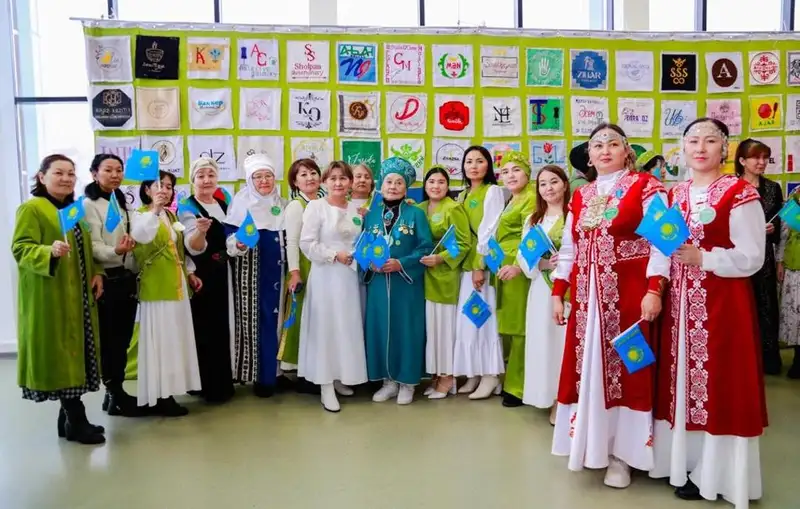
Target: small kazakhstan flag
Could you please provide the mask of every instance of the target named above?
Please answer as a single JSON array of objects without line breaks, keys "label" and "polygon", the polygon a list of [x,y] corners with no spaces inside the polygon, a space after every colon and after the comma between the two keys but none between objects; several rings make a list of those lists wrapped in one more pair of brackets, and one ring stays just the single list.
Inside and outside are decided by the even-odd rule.
[{"label": "small kazakhstan flag", "polygon": [[382,236],[377,236],[370,246],[368,256],[371,263],[377,268],[381,268],[390,257],[390,251],[386,239]]},{"label": "small kazakhstan flag", "polygon": [[138,149],[134,149],[130,157],[126,163],[124,176],[125,180],[136,181],[140,182],[147,181],[155,181],[159,180],[159,155],[157,151],[147,151]]},{"label": "small kazakhstan flag", "polygon": [[689,238],[690,234],[688,227],[680,211],[675,208],[667,209],[660,198],[656,197],[651,202],[640,224],[635,232],[646,239],[664,255],[669,256]]},{"label": "small kazakhstan flag", "polygon": [[488,242],[489,253],[484,258],[484,262],[493,274],[497,274],[502,265],[504,257],[504,253],[502,248],[493,235]]},{"label": "small kazakhstan flag", "polygon": [[482,299],[479,293],[473,290],[472,294],[465,303],[462,309],[462,313],[479,329],[484,325],[491,315],[491,311],[486,301]]},{"label": "small kazakhstan flag", "polygon": [[85,211],[83,203],[83,198],[79,198],[68,206],[58,211],[62,232],[65,235],[76,226],[81,219],[85,216]]},{"label": "small kazakhstan flag", "polygon": [[252,250],[258,243],[260,236],[259,232],[254,222],[254,220],[249,210],[246,216],[236,233],[236,239]]}]

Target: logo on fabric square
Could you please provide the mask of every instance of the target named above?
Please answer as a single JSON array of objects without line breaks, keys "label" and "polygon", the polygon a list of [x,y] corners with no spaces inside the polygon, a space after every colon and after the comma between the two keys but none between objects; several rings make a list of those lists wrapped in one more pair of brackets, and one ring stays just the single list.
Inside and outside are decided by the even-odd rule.
[{"label": "logo on fabric square", "polygon": [[563,132],[563,124],[564,102],[563,97],[528,97],[528,133],[533,135],[540,134],[559,134]]},{"label": "logo on fabric square", "polygon": [[136,39],[135,62],[135,78],[174,80],[179,78],[179,50],[180,38],[175,37],[151,36],[137,35]]},{"label": "logo on fabric square", "polygon": [[697,92],[697,55],[692,53],[661,53],[661,83],[660,90],[663,92]]},{"label": "logo on fabric square", "polygon": [[788,85],[793,86],[800,85],[800,52],[787,52],[787,81]]},{"label": "logo on fabric square", "polygon": [[750,85],[765,85],[778,84],[780,77],[780,62],[778,53],[773,51],[766,51],[762,52],[750,52]]},{"label": "logo on fabric square", "polygon": [[340,43],[337,43],[337,55],[338,79],[339,83],[356,84],[377,84],[377,45],[372,43]]},{"label": "logo on fabric square", "polygon": [[470,123],[470,109],[468,105],[461,101],[455,100],[444,102],[439,108],[439,123],[446,131],[464,131]]},{"label": "logo on fabric square", "polygon": [[598,90],[607,90],[608,68],[608,60],[607,51],[583,50],[570,50],[571,62],[571,87],[575,89]]},{"label": "logo on fabric square", "polygon": [[132,99],[123,90],[115,88],[101,90],[92,100],[92,114],[94,119],[100,124],[105,127],[112,128],[119,128],[125,125],[133,116],[132,103]]}]

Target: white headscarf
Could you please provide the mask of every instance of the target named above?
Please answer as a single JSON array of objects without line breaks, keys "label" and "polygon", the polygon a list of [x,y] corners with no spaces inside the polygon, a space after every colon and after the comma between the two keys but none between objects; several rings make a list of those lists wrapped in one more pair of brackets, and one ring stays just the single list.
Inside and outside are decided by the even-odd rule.
[{"label": "white headscarf", "polygon": [[227,213],[226,223],[238,227],[245,218],[249,210],[258,229],[265,229],[275,231],[283,230],[283,211],[287,203],[279,194],[277,180],[271,193],[262,196],[257,190],[252,178],[257,171],[267,170],[275,176],[276,172],[273,162],[264,154],[253,154],[245,159],[243,164],[246,177],[246,186],[237,192]]}]

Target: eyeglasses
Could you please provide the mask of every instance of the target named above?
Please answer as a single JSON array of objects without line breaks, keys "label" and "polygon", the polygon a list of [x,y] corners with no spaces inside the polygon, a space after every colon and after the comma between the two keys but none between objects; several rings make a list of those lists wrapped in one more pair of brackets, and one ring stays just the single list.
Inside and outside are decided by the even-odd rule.
[{"label": "eyeglasses", "polygon": [[253,175],[252,180],[255,182],[266,182],[273,181],[274,177],[270,175],[263,175],[257,176]]}]

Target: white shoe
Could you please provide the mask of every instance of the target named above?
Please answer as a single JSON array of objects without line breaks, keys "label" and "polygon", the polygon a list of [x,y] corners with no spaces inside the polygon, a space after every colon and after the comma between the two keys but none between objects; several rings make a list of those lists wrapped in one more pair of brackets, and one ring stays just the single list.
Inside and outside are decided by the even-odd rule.
[{"label": "white shoe", "polygon": [[458,394],[469,394],[475,391],[478,385],[479,381],[479,377],[470,377],[467,381],[462,387],[457,390]]},{"label": "white shoe", "polygon": [[456,382],[455,378],[452,378],[452,383],[450,389],[446,392],[440,392],[434,388],[434,389],[427,394],[428,398],[434,400],[442,399],[446,398],[450,394],[456,395],[457,391]]},{"label": "white shoe", "polygon": [[400,384],[399,390],[397,396],[397,405],[407,405],[412,403],[414,395],[415,386],[406,384]]},{"label": "white shoe", "polygon": [[337,380],[333,382],[333,385],[336,393],[343,396],[351,396],[354,394],[354,390],[350,387],[344,384],[341,381]]},{"label": "white shoe", "polygon": [[334,384],[325,384],[321,386],[321,402],[325,410],[335,413],[340,411],[340,405],[336,396],[336,392],[334,388]]},{"label": "white shoe", "polygon": [[486,399],[493,395],[499,395],[502,387],[499,381],[499,377],[495,375],[490,375],[486,376],[482,376],[478,388],[467,397],[472,400]]},{"label": "white shoe", "polygon": [[604,481],[604,484],[610,487],[621,489],[627,488],[631,484],[630,472],[630,468],[627,464],[615,457],[611,456],[609,459],[609,465],[607,469]]},{"label": "white shoe", "polygon": [[384,402],[389,400],[393,398],[398,395],[399,389],[398,385],[396,382],[388,380],[384,380],[382,388],[377,391],[373,396],[373,402]]}]

